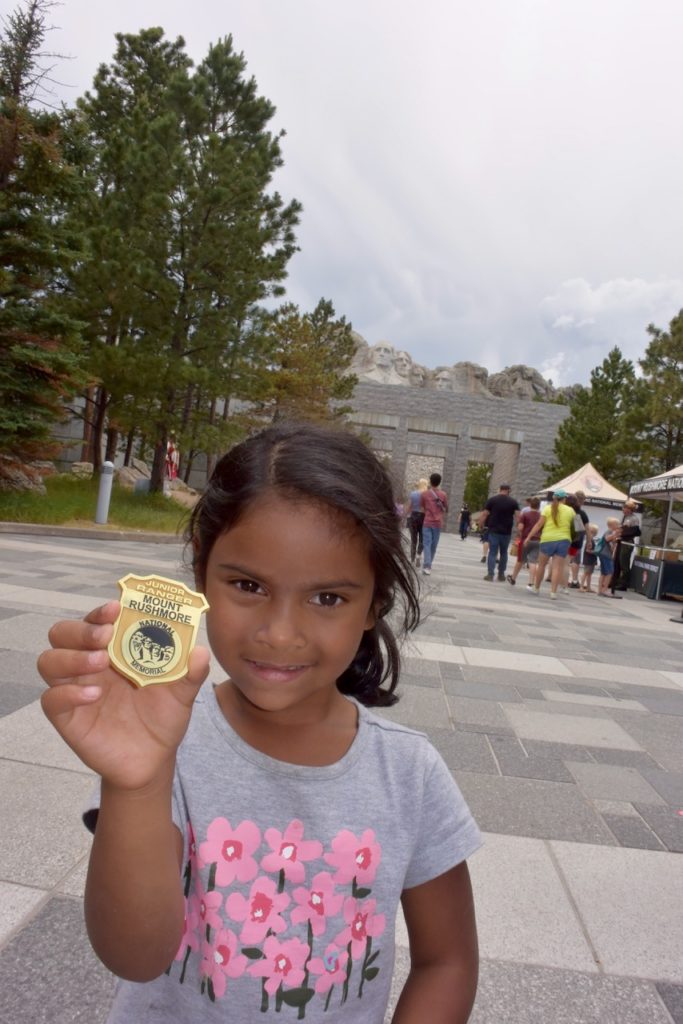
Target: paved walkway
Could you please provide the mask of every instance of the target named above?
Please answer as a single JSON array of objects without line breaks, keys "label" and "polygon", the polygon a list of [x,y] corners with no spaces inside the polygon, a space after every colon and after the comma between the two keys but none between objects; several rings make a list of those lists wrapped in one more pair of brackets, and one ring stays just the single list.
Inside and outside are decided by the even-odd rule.
[{"label": "paved walkway", "polygon": [[[683,776],[683,626],[668,621],[680,608],[630,594],[621,602],[571,592],[552,604],[545,593],[536,599],[522,586],[484,582],[478,542],[443,536],[431,578],[423,578],[425,620],[407,653],[402,701],[387,715],[426,731],[448,762],[485,834],[486,845],[472,860],[482,956],[481,984],[471,1024],[683,1024]],[[2,534],[0,544],[0,1024],[96,1024],[105,1020],[114,982],[90,952],[82,925],[81,900],[89,841],[78,816],[93,779],[44,721],[37,700],[43,688],[33,665],[56,616],[78,615],[117,591],[113,582],[130,570],[179,575],[180,546]],[[398,923],[397,989],[407,963],[405,931]]]}]

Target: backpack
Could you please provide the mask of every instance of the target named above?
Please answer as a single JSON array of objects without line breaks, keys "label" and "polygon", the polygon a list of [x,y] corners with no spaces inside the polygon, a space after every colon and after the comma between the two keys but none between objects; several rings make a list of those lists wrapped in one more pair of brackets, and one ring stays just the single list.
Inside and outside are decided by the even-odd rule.
[{"label": "backpack", "polygon": [[593,545],[592,554],[598,555],[602,553],[606,545],[604,534],[594,540]]}]

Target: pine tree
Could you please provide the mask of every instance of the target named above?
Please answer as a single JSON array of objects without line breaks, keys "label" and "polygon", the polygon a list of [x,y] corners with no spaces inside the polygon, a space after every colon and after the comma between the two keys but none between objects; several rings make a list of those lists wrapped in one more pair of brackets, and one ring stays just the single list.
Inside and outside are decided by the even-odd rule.
[{"label": "pine tree", "polygon": [[80,324],[68,313],[61,296],[64,274],[78,252],[77,241],[64,228],[64,208],[72,199],[78,183],[61,150],[61,121],[57,114],[34,106],[50,68],[45,68],[43,46],[47,31],[46,18],[53,4],[47,0],[27,0],[6,19],[0,39],[0,451],[23,459],[46,458],[59,448],[51,437],[55,422],[66,417],[65,401],[85,384],[81,366]]},{"label": "pine tree", "polygon": [[230,37],[212,46],[206,58],[193,73],[181,39],[169,44],[161,29],[149,29],[136,36],[120,36],[113,64],[100,68],[92,91],[79,105],[90,143],[91,204],[80,214],[82,224],[92,224],[89,234],[92,257],[77,283],[92,344],[92,367],[102,381],[96,400],[97,424],[95,446],[106,420],[116,431],[144,433],[154,446],[152,488],[161,487],[167,437],[174,432],[182,450],[214,452],[230,433],[223,413],[232,397],[248,400],[253,392],[255,369],[260,359],[258,339],[249,328],[259,304],[268,296],[279,294],[289,258],[295,250],[294,231],[300,207],[269,190],[274,172],[282,163],[279,136],[269,133],[274,106],[258,95],[255,80],[245,78],[245,57],[234,52]]},{"label": "pine tree", "polygon": [[624,358],[619,348],[614,347],[600,365],[592,370],[589,387],[580,389],[570,404],[570,414],[560,425],[554,446],[555,462],[542,467],[548,474],[549,481],[560,479],[574,472],[587,462],[591,462],[602,475],[616,485],[628,484],[630,461],[623,449],[621,438],[621,427],[625,413],[632,406],[635,386],[635,374],[632,362]]},{"label": "pine tree", "polygon": [[273,421],[290,418],[320,421],[338,420],[350,411],[350,406],[342,404],[351,397],[358,378],[347,373],[356,351],[351,326],[343,317],[335,320],[335,311],[331,302],[321,299],[311,313],[301,314],[297,306],[290,304],[283,306],[273,317],[269,332],[272,340],[271,366],[267,379],[267,387],[261,404]]}]

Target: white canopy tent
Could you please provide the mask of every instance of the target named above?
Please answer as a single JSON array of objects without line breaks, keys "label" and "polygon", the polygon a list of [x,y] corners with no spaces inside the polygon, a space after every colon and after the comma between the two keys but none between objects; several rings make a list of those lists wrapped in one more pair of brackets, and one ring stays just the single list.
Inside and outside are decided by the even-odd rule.
[{"label": "white canopy tent", "polygon": [[628,495],[612,485],[597,471],[593,465],[589,462],[568,476],[547,487],[538,493],[538,497],[545,499],[548,492],[559,489],[563,489],[570,493],[581,491],[587,496],[584,503],[585,510],[590,520],[598,525],[601,533],[606,529],[606,520],[610,515],[614,516],[622,512],[623,504],[627,499]]},{"label": "white canopy tent", "polygon": [[631,486],[629,495],[639,500],[646,499],[651,499],[668,501],[668,507],[662,543],[665,548],[671,519],[674,502],[683,502],[683,463],[659,475],[642,480]]}]

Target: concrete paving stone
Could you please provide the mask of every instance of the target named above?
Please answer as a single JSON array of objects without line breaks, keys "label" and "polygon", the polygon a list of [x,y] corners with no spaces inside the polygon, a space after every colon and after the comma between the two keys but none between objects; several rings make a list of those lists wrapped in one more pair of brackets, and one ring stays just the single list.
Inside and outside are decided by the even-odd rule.
[{"label": "concrete paving stone", "polygon": [[569,760],[581,762],[593,762],[594,758],[588,749],[579,745],[532,740],[525,737],[523,745],[529,755],[549,759],[556,758],[562,760]]},{"label": "concrete paving stone", "polygon": [[447,700],[454,724],[461,724],[472,723],[485,726],[509,726],[510,724],[499,704],[486,700],[482,700],[465,697],[456,697],[448,696]]},{"label": "concrete paving stone", "polygon": [[641,698],[642,702],[652,713],[668,715],[683,716],[683,692],[679,694],[675,692],[665,696],[658,695],[654,696],[646,696]]},{"label": "concrete paving stone", "polygon": [[630,751],[595,747],[587,748],[593,760],[601,764],[621,765],[636,768],[642,773],[644,769],[658,769],[658,764],[646,751]]},{"label": "concrete paving stone", "polygon": [[544,839],[571,839],[581,843],[614,844],[614,838],[595,811],[574,785],[522,778],[500,777],[457,771],[455,777],[471,810],[481,829],[502,834],[534,837]]},{"label": "concrete paving stone", "polygon": [[444,690],[448,695],[455,696],[469,697],[482,700],[497,701],[514,701],[518,699],[512,689],[508,686],[491,682],[487,683],[473,683],[457,679],[444,679]]},{"label": "concrete paving stone", "polygon": [[438,663],[432,662],[419,658],[413,656],[407,646],[403,648],[402,661],[402,667],[404,672],[414,675],[418,675],[423,678],[428,677],[436,679],[440,679],[440,672]]},{"label": "concrete paving stone", "polygon": [[511,671],[557,675],[571,675],[569,668],[564,673],[562,662],[555,658],[534,654],[518,654],[514,651],[496,650],[489,651],[475,648],[463,649],[466,664],[480,667],[505,669]]},{"label": "concrete paving stone", "polygon": [[94,778],[93,774],[66,744],[44,715],[40,703],[36,701],[0,719],[0,750],[4,759],[8,761],[38,765],[63,769]]},{"label": "concrete paving stone", "polygon": [[639,686],[650,686],[661,688],[665,683],[664,674],[652,669],[631,668],[623,665],[606,664],[599,662],[584,662],[579,660],[563,659],[564,666],[575,676],[594,678],[626,685],[633,683]]},{"label": "concrete paving stone", "polygon": [[594,947],[606,973],[678,983],[683,983],[683,915],[679,912],[683,902],[683,859],[671,853],[595,846],[587,847],[571,842],[551,842],[552,847]]},{"label": "concrete paving stone", "polygon": [[85,932],[81,902],[70,898],[58,897],[49,901],[20,934],[13,939],[0,953],[0,1021],[7,1024],[103,1024],[108,1015],[113,996],[115,979],[101,964],[92,951]]},{"label": "concrete paving stone", "polygon": [[0,621],[11,619],[16,617],[21,613],[16,610],[12,608],[0,608]]},{"label": "concrete paving stone", "polygon": [[635,803],[635,808],[662,842],[666,849],[673,853],[683,853],[683,818],[678,811],[667,806],[657,806],[650,804],[641,804]]},{"label": "concrete paving stone", "polygon": [[445,662],[438,662],[437,664],[439,668],[442,680],[451,679],[463,679],[463,666]]},{"label": "concrete paving stone", "polygon": [[662,796],[665,802],[676,809],[683,808],[683,773],[665,772],[655,768],[640,768],[640,775]]},{"label": "concrete paving stone", "polygon": [[481,966],[479,988],[470,1024],[671,1024],[671,1020],[660,999],[654,985],[648,982],[608,977],[552,968],[483,961]]},{"label": "concrete paving stone", "polygon": [[683,724],[679,717],[672,718],[662,715],[636,715],[631,713],[615,711],[613,717],[641,748],[647,751],[660,767],[671,772],[683,773]]},{"label": "concrete paving stone", "polygon": [[476,907],[481,958],[557,967],[596,973],[598,969],[579,922],[546,844],[541,840],[515,836],[504,836],[486,833],[484,837],[484,845],[469,862]]},{"label": "concrete paving stone", "polygon": [[603,817],[606,815],[626,817],[638,817],[638,813],[630,802],[597,799],[593,799],[593,804],[595,808]]},{"label": "concrete paving stone", "polygon": [[461,669],[461,675],[455,678],[462,678],[471,683],[477,683],[503,685],[509,687],[511,691],[518,688],[520,684],[534,688],[540,692],[541,687],[545,688],[549,685],[548,678],[540,675],[523,675],[518,672],[498,668],[494,669],[463,665]]},{"label": "concrete paving stone", "polygon": [[560,743],[564,742],[582,746],[612,747],[619,749],[640,749],[638,744],[628,733],[612,720],[604,717],[575,716],[532,710],[528,710],[528,706],[505,705],[504,712],[510,723],[520,737],[535,740],[542,740]]},{"label": "concrete paving stone", "polygon": [[16,928],[29,917],[46,898],[48,894],[40,889],[32,887],[13,884],[8,882],[0,881],[0,948],[9,939]]},{"label": "concrete paving stone", "polygon": [[428,730],[429,738],[451,770],[461,769],[484,774],[498,775],[498,769],[486,735],[462,730],[455,731],[442,729],[436,730]]},{"label": "concrete paving stone", "polygon": [[508,726],[484,725],[476,723],[456,722],[454,725],[454,731],[459,731],[480,733],[488,735],[504,735],[515,736],[514,731]]},{"label": "concrete paving stone", "polygon": [[447,728],[450,724],[449,708],[445,697],[441,691],[423,687],[402,686],[400,700],[394,707],[374,709],[382,716],[417,729],[428,728],[436,729],[441,728]]},{"label": "concrete paving stone", "polygon": [[457,664],[462,664],[465,662],[463,650],[455,645],[440,643],[425,642],[418,640],[413,642],[413,651],[409,652],[410,656],[419,658],[431,662],[445,662]]},{"label": "concrete paving stone", "polygon": [[[86,880],[90,855],[89,852],[76,865],[73,870],[60,881],[56,887],[55,892],[59,894],[74,896],[81,899],[84,897]],[[92,837],[90,837],[90,844],[92,841]]]},{"label": "concrete paving stone", "polygon": [[606,696],[606,691],[604,687],[598,686],[586,685],[579,683],[568,682],[562,679],[558,684],[558,689],[566,693],[577,694],[589,696],[602,697]]},{"label": "concrete paving stone", "polygon": [[605,764],[578,763],[567,760],[566,765],[582,792],[591,799],[615,800],[635,803],[639,802],[658,805],[663,805],[664,801],[658,792],[648,784],[639,772],[634,767]]},{"label": "concrete paving stone", "polygon": [[50,888],[59,882],[87,852],[89,842],[87,833],[81,822],[79,812],[93,786],[91,776],[32,765],[4,760],[0,763],[0,821],[13,823],[11,829],[0,829],[0,860],[4,880],[30,886],[38,879],[44,888]]},{"label": "concrete paving stone", "polygon": [[610,829],[621,847],[650,850],[664,850],[665,848],[654,833],[640,817],[633,817],[621,815],[613,815],[602,813],[602,819]]},{"label": "concrete paving stone", "polygon": [[655,986],[672,1019],[675,1024],[683,1024],[683,986],[664,983],[659,983]]},{"label": "concrete paving stone", "polygon": [[42,650],[48,646],[47,634],[49,629],[54,623],[58,613],[47,611],[43,614],[25,613],[0,622],[0,648],[31,653]]},{"label": "concrete paving stone", "polygon": [[683,688],[683,671],[670,671],[666,670],[661,672],[662,675],[675,684],[679,687]]},{"label": "concrete paving stone", "polygon": [[441,690],[442,684],[440,678],[428,675],[415,674],[401,671],[398,687],[396,692],[400,695],[403,686],[418,686]]},{"label": "concrete paving stone", "polygon": [[528,755],[517,738],[491,735],[490,742],[499,765],[501,775],[522,778],[531,778],[548,781],[572,783],[574,779],[560,758],[541,758]]},{"label": "concrete paving stone", "polygon": [[597,695],[549,691],[543,691],[542,696],[549,701],[562,702],[566,704],[582,705],[586,707],[603,708],[609,709],[614,708],[645,712],[646,708],[637,701],[616,698],[605,695]]},{"label": "concrete paving stone", "polygon": [[9,715],[38,700],[45,688],[45,684],[40,681],[14,681],[0,680],[0,718]]}]

